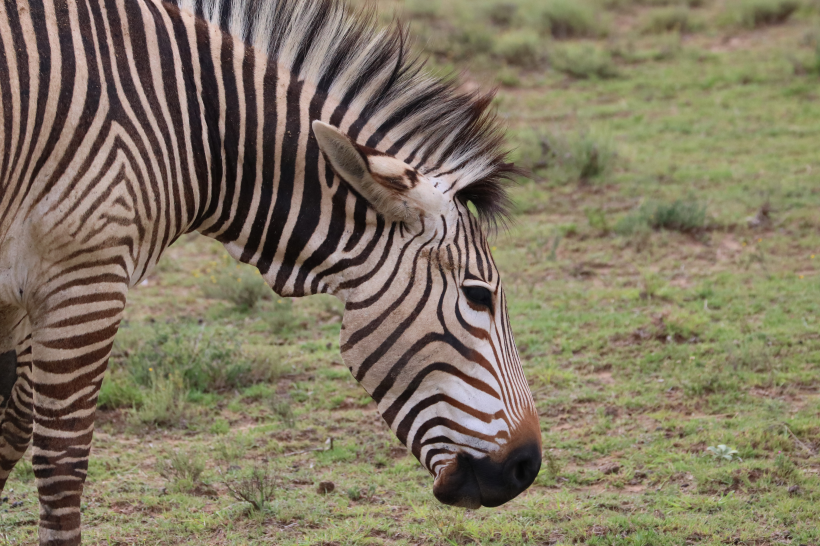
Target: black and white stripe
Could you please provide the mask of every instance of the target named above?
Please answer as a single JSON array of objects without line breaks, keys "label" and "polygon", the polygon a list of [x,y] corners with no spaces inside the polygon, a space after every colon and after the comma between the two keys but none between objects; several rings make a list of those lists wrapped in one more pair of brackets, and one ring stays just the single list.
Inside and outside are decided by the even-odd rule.
[{"label": "black and white stripe", "polygon": [[500,130],[488,110],[491,97],[460,93],[452,83],[429,77],[408,57],[405,30],[377,30],[369,13],[351,13],[341,0],[4,0],[0,5],[0,375],[0,488],[30,442],[41,505],[40,543],[68,545],[80,543],[80,501],[92,435],[96,400],[129,288],[144,279],[176,237],[195,230],[221,241],[236,260],[255,265],[276,293],[288,297],[330,292],[346,302],[341,351],[353,374],[375,398],[387,422],[436,478],[434,490],[441,501],[465,506],[498,505],[530,484],[540,463],[540,429],[509,326],[505,297],[484,233],[504,216],[508,202],[502,183],[515,169],[504,161]]}]

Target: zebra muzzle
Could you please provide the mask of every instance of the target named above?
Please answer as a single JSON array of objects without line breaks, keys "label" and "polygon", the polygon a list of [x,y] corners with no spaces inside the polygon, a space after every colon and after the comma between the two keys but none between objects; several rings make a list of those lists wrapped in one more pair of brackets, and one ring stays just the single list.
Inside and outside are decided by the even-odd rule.
[{"label": "zebra muzzle", "polygon": [[477,458],[462,452],[445,468],[439,473],[434,485],[434,494],[439,501],[445,504],[474,509],[484,506],[495,507],[505,503],[517,496],[531,485],[540,470],[541,462],[541,452],[536,444],[528,444],[515,449],[500,462],[493,461],[490,457]]}]

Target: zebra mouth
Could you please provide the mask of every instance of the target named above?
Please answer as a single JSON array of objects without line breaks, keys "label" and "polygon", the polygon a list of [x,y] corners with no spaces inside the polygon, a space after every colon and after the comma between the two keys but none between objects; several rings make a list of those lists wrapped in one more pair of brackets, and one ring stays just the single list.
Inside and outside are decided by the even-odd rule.
[{"label": "zebra mouth", "polygon": [[444,504],[475,509],[482,506],[491,507],[499,506],[514,498],[529,487],[537,475],[541,465],[541,455],[537,445],[533,444],[519,447],[511,452],[502,462],[496,462],[488,457],[476,458],[468,454],[460,453],[453,462],[441,471],[434,484],[434,494],[438,500]]},{"label": "zebra mouth", "polygon": [[433,491],[435,496],[441,503],[454,506],[476,509],[481,507],[481,491],[470,461],[475,460],[472,456],[461,453],[455,459],[440,472],[435,481]]}]

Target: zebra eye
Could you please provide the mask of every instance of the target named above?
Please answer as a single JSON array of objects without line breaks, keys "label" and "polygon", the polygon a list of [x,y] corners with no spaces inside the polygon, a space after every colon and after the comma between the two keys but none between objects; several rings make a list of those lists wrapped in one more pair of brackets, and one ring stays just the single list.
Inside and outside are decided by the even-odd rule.
[{"label": "zebra eye", "polygon": [[476,305],[486,307],[491,313],[493,312],[492,299],[492,294],[488,288],[480,286],[463,286],[462,289],[465,295],[470,302]]}]

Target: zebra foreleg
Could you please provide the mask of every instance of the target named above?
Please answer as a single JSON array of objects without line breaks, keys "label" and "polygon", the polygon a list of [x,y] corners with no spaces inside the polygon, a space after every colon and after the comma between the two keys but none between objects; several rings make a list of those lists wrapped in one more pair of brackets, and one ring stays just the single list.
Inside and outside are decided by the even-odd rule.
[{"label": "zebra foreleg", "polygon": [[23,315],[14,328],[13,338],[17,341],[16,348],[0,355],[0,408],[0,492],[4,489],[8,477],[15,465],[24,454],[31,440],[33,425],[31,385],[31,338],[27,319]]},{"label": "zebra foreleg", "polygon": [[126,285],[94,285],[92,294],[66,294],[41,317],[32,320],[33,329],[32,344],[32,381],[34,420],[32,459],[40,503],[40,518],[39,537],[41,546],[75,546],[81,543],[81,498],[86,477],[94,425],[97,398],[124,306]]}]

